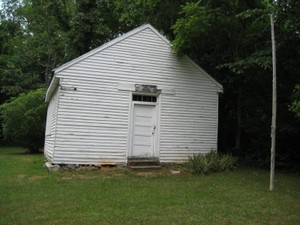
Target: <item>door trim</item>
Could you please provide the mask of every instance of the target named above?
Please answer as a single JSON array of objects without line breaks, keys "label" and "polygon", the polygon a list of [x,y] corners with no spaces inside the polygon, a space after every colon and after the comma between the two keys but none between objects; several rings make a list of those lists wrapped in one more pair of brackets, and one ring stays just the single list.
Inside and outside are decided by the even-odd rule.
[{"label": "door trim", "polygon": [[160,95],[156,94],[148,94],[154,96],[158,97],[156,102],[151,102],[133,101],[132,98],[133,94],[140,94],[136,92],[131,92],[129,96],[130,98],[129,109],[128,132],[127,143],[127,147],[126,158],[131,157],[132,157],[132,148],[133,142],[132,144],[133,136],[133,130],[134,110],[134,106],[137,105],[150,105],[155,106],[156,126],[156,132],[154,136],[154,140],[153,149],[154,147],[153,153],[153,157],[158,157],[159,159],[160,138],[160,109],[161,102]]}]

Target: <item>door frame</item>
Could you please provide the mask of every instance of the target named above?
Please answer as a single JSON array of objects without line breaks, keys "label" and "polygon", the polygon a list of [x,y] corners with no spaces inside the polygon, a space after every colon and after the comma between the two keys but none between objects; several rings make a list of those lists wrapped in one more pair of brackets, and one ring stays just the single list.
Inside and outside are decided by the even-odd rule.
[{"label": "door frame", "polygon": [[[159,158],[160,138],[160,122],[161,106],[160,108],[161,102],[160,104],[161,99],[159,94],[148,93],[130,92],[129,108],[128,133],[127,149],[126,158],[131,157],[132,157],[132,148],[133,142],[132,144],[133,137],[134,107],[136,105],[148,105],[155,106],[156,127],[156,131],[153,138],[153,157],[155,157]],[[134,101],[132,99],[134,94],[151,96],[155,96],[157,98],[156,102],[152,102]]]}]

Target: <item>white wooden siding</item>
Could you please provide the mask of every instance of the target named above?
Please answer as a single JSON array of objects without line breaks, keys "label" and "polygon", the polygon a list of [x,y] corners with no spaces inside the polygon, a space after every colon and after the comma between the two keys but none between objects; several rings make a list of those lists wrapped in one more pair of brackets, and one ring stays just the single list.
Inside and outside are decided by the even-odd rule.
[{"label": "white wooden siding", "polygon": [[59,89],[57,89],[53,95],[51,100],[49,103],[47,111],[46,131],[45,132],[45,143],[44,150],[46,158],[50,161],[54,160],[53,159],[54,146],[55,138],[56,125],[57,121],[58,104],[59,93]]},{"label": "white wooden siding", "polygon": [[[169,45],[150,28],[146,28],[120,41],[73,64],[59,70],[56,76],[60,78],[61,92],[59,102],[59,106],[55,145],[55,154],[52,160],[55,163],[87,164],[120,163],[127,161],[127,154],[129,115],[131,96],[130,91],[118,89],[120,83],[157,85],[162,90],[161,97],[160,134],[159,138],[160,146],[160,161],[165,162],[185,161],[193,153],[204,153],[217,148],[218,106],[218,88],[215,82],[197,68],[186,56],[180,59],[173,54]],[[48,138],[48,146],[53,145],[53,140]]]}]

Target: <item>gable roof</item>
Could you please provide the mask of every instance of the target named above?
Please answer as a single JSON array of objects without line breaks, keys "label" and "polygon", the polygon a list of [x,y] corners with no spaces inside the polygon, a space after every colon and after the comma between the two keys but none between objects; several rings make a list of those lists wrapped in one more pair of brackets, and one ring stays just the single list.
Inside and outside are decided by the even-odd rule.
[{"label": "gable roof", "polygon": [[[171,47],[171,44],[169,40],[158,32],[153,26],[149,24],[146,24],[136,28],[131,31],[112,40],[86,53],[60,66],[56,68],[52,71],[53,73],[53,77],[48,88],[46,95],[46,102],[50,101],[51,98],[56,88],[59,84],[59,78],[56,77],[55,74],[62,71],[79,62],[89,57],[102,51],[107,48],[116,44],[121,41],[146,29],[150,29],[152,31],[168,45]],[[200,67],[192,60],[187,56],[183,56],[186,58],[202,73],[217,86],[217,91],[222,93],[223,92],[223,88],[221,84],[220,84]]]},{"label": "gable roof", "polygon": [[170,41],[158,32],[153,26],[149,24],[145,24],[128,32],[127,33],[116,38],[92,50],[68,62],[58,67],[53,70],[55,73],[59,72],[75,64],[80,61],[84,60],[84,59],[97,53],[100,52],[105,49],[127,38],[144,30],[148,28],[150,29],[167,44],[171,46]]}]

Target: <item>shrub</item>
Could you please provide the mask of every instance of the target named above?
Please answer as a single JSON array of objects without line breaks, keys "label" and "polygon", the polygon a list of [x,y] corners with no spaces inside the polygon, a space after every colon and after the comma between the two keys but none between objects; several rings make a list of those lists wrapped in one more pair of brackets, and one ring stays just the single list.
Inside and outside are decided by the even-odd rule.
[{"label": "shrub", "polygon": [[229,154],[219,154],[215,151],[212,151],[206,154],[195,154],[191,157],[189,159],[187,163],[185,164],[188,169],[192,171],[192,173],[199,174],[208,174],[212,172],[224,171],[228,171],[233,169],[234,168],[238,158],[233,156]]},{"label": "shrub", "polygon": [[39,151],[39,148],[43,146],[44,142],[44,136],[46,113],[46,105],[44,102],[45,89],[38,89],[21,95],[9,102],[2,105],[0,109],[1,115],[3,122],[3,131],[4,139],[12,142],[20,146],[25,147],[29,149],[31,153],[35,153]]}]

